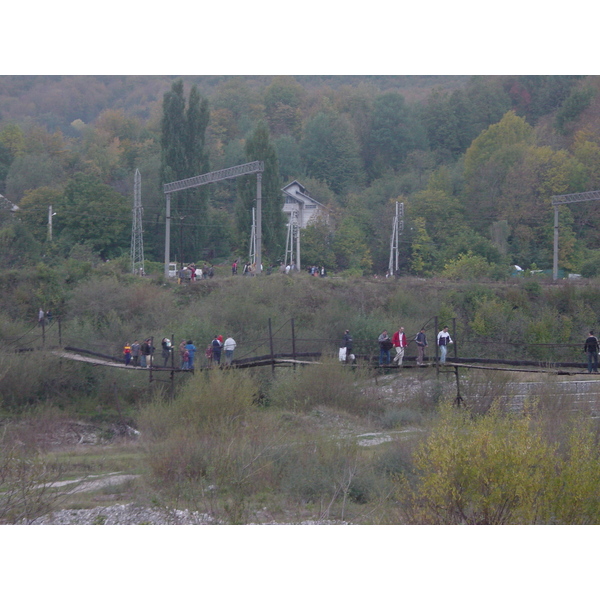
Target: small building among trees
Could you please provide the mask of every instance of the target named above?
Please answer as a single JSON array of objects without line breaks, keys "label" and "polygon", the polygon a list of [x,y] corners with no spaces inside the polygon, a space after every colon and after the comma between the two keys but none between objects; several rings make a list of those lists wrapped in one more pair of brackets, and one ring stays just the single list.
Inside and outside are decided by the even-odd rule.
[{"label": "small building among trees", "polygon": [[326,217],[327,211],[326,207],[322,204],[309,196],[307,189],[296,180],[295,180],[285,186],[282,190],[284,197],[283,210],[290,220],[294,212],[297,212],[297,221],[300,228],[306,228],[311,219],[315,219],[320,216]]}]

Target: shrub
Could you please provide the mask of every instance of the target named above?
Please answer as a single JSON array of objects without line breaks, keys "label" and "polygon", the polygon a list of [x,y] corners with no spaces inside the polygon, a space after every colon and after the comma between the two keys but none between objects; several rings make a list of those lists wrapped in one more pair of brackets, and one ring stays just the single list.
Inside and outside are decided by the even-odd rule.
[{"label": "shrub", "polygon": [[530,428],[529,418],[507,415],[493,409],[481,417],[452,409],[450,405],[443,405],[439,422],[433,429],[430,436],[415,455],[416,483],[405,488],[410,507],[406,514],[412,522],[444,524],[486,524],[535,523],[542,505],[545,486],[552,478],[556,464],[554,449]]},{"label": "shrub", "polygon": [[544,412],[536,405],[526,405],[524,413],[519,415],[502,412],[496,403],[485,415],[479,415],[445,405],[440,412],[440,419],[414,455],[414,468],[399,475],[398,496],[403,508],[402,513],[412,523],[463,524],[534,524],[538,523],[579,524],[598,523],[600,518],[600,450],[595,426],[588,416],[580,415],[564,423],[564,443],[559,447],[555,426],[548,429]]},{"label": "shrub", "polygon": [[363,374],[350,368],[336,360],[327,359],[323,362],[292,372],[278,374],[269,391],[269,396],[273,405],[297,411],[307,411],[319,405],[333,407],[353,413],[365,414],[381,410],[379,406],[368,394],[362,392],[359,384]]},{"label": "shrub", "polygon": [[0,449],[0,524],[30,523],[51,510],[62,495],[57,488],[51,485],[59,480],[60,472],[39,456],[22,453],[14,447],[4,445]]},{"label": "shrub", "polygon": [[448,262],[445,266],[441,275],[446,278],[453,280],[462,280],[473,281],[490,277],[492,273],[492,267],[486,258],[473,254],[470,250],[465,254],[461,254],[455,259]]}]

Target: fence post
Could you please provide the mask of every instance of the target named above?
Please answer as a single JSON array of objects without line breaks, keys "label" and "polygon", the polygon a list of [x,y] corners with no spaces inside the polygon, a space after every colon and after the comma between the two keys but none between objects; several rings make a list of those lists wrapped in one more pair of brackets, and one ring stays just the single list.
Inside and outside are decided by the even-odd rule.
[{"label": "fence post", "polygon": [[453,326],[453,331],[452,336],[454,344],[454,358],[457,359],[458,357],[457,345],[456,330],[456,318],[454,317],[452,318]]}]

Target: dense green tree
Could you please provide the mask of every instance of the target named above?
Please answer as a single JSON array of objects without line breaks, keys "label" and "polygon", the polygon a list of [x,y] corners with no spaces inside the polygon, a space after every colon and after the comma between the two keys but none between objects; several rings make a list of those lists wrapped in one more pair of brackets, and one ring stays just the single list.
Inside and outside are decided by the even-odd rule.
[{"label": "dense green tree", "polygon": [[307,174],[326,183],[337,194],[344,194],[351,186],[359,183],[363,177],[358,143],[349,121],[341,115],[333,111],[319,113],[307,122],[301,146],[302,155]]},{"label": "dense green tree", "polygon": [[0,223],[0,263],[3,268],[22,268],[34,263],[39,259],[41,247],[39,240],[35,238],[33,233],[25,223],[13,218],[6,222]]},{"label": "dense green tree", "polygon": [[[177,181],[205,173],[209,171],[208,153],[205,148],[205,136],[209,118],[208,101],[200,96],[196,86],[192,87],[186,109],[183,82],[181,79],[172,84],[171,90],[164,95],[161,125],[161,183]],[[178,192],[173,195],[172,210],[174,221],[180,218],[186,219],[186,226],[183,231],[179,260],[189,262],[200,260],[206,245],[209,224],[208,199],[209,191],[207,185]]]},{"label": "dense green tree", "polygon": [[470,118],[473,129],[473,135],[477,135],[486,128],[500,121],[505,113],[511,109],[511,105],[510,98],[503,88],[500,80],[492,77],[487,77],[473,76],[464,90],[468,100],[470,114]]},{"label": "dense green tree", "polygon": [[299,138],[302,125],[302,116],[301,105],[305,95],[305,89],[292,77],[275,77],[272,83],[266,88],[264,96],[265,111],[271,132],[275,135],[280,135],[289,134]]},{"label": "dense green tree", "polygon": [[68,249],[77,244],[89,244],[103,259],[117,257],[130,248],[131,217],[131,202],[92,175],[78,174],[66,184],[63,201],[56,208],[61,218],[56,218],[54,225],[55,232],[64,248]]},{"label": "dense green tree", "polygon": [[24,152],[25,142],[25,137],[23,131],[20,126],[14,123],[6,123],[0,131],[0,143],[7,148],[11,155],[15,158]]},{"label": "dense green tree", "polygon": [[19,205],[18,217],[27,227],[36,240],[43,243],[46,239],[48,234],[48,217],[49,207],[52,206],[54,212],[63,203],[64,199],[62,190],[44,186],[26,192]]},{"label": "dense green tree", "polygon": [[[211,105],[217,111],[223,111],[227,116],[227,120],[224,124],[226,128],[225,134],[228,139],[233,139],[233,134],[236,130],[242,137],[251,130],[254,121],[261,117],[264,111],[257,91],[250,88],[243,78],[231,78],[217,86],[216,92],[211,98]],[[213,118],[211,110],[211,124]]]},{"label": "dense green tree", "polygon": [[443,152],[451,156],[458,155],[461,151],[461,145],[459,139],[459,123],[457,115],[451,103],[449,93],[440,88],[435,88],[430,94],[422,110],[422,118],[426,129],[427,137],[430,149],[439,152]]},{"label": "dense green tree", "polygon": [[580,80],[582,76],[562,75],[523,75],[521,76],[505,78],[504,83],[505,89],[510,87],[511,94],[519,99],[519,114],[523,114],[532,125],[536,124],[541,116],[556,111],[569,96],[572,88]]},{"label": "dense green tree", "polygon": [[465,208],[471,226],[480,232],[487,232],[490,225],[500,218],[499,200],[502,194],[509,168],[521,161],[526,148],[533,140],[534,130],[511,110],[496,124],[490,126],[475,139],[465,154],[464,166],[465,188]]},{"label": "dense green tree", "polygon": [[410,259],[409,264],[411,273],[420,276],[427,276],[432,274],[432,270],[434,265],[435,251],[433,242],[427,232],[425,219],[422,217],[416,217],[412,222],[413,232],[410,250]]},{"label": "dense green tree", "polygon": [[312,265],[323,266],[328,270],[332,271],[337,269],[336,257],[333,248],[333,233],[329,225],[325,219],[321,218],[310,221],[306,228],[301,230],[301,262],[303,266]]},{"label": "dense green tree", "polygon": [[581,89],[573,89],[556,114],[556,129],[563,135],[567,133],[568,125],[573,123],[579,116],[590,104],[595,93],[592,88],[585,88]]},{"label": "dense green tree", "polygon": [[372,273],[372,258],[368,242],[362,230],[352,217],[344,217],[341,222],[335,233],[332,246],[338,268],[356,274],[362,274],[364,275]]},{"label": "dense green tree", "polygon": [[[265,122],[261,121],[247,141],[245,148],[247,162],[264,161],[264,170],[261,183],[262,213],[261,227],[263,248],[268,259],[272,261],[277,260],[284,254],[285,246],[285,224],[282,203],[281,181],[276,150],[270,139],[268,127]],[[255,204],[256,194],[256,174],[239,178],[239,199],[236,212],[239,232],[241,237],[249,239],[252,222],[252,208]]]},{"label": "dense green tree", "polygon": [[369,138],[369,159],[366,166],[370,176],[380,175],[387,169],[397,170],[410,152],[424,147],[422,136],[423,132],[419,131],[420,124],[413,114],[402,95],[390,92],[377,96],[374,102],[371,119],[371,128]]},{"label": "dense green tree", "polygon": [[290,135],[286,135],[276,138],[273,142],[277,151],[280,173],[281,177],[285,183],[295,179],[297,179],[304,174],[304,168],[301,156],[300,145],[296,139]]},{"label": "dense green tree", "polygon": [[60,184],[64,181],[65,175],[62,166],[58,160],[45,153],[43,154],[25,154],[18,156],[12,163],[8,172],[6,180],[6,193],[13,202],[18,204],[26,191],[35,189],[42,186],[55,186]]},{"label": "dense green tree", "polygon": [[10,151],[5,145],[0,142],[0,194],[4,194],[5,190],[6,183],[6,179],[11,165],[14,159],[14,157]]}]

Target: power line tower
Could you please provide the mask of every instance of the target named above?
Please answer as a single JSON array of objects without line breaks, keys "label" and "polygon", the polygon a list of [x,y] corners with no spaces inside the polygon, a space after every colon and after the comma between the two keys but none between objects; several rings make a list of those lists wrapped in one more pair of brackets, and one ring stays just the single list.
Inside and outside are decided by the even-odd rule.
[{"label": "power line tower", "polygon": [[404,226],[403,213],[404,203],[396,202],[396,211],[394,219],[390,247],[390,256],[388,270],[390,276],[397,274],[399,267],[399,235],[403,230]]},{"label": "power line tower", "polygon": [[142,227],[142,218],[143,210],[141,200],[141,176],[139,170],[136,169],[134,180],[134,195],[133,216],[131,246],[131,260],[132,274],[144,275],[144,259]]},{"label": "power line tower", "polygon": [[[286,265],[290,265],[295,264],[296,269],[300,269],[300,236],[298,220],[298,211],[292,211],[288,225],[284,263]],[[295,242],[296,247],[294,250],[294,243]]]}]

